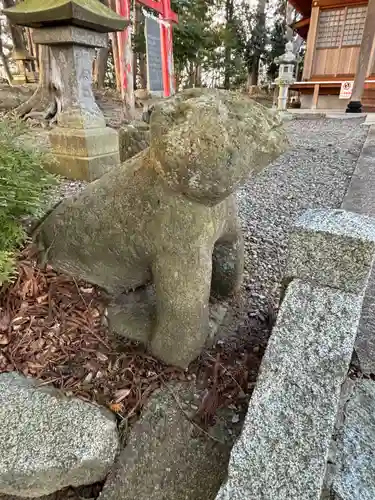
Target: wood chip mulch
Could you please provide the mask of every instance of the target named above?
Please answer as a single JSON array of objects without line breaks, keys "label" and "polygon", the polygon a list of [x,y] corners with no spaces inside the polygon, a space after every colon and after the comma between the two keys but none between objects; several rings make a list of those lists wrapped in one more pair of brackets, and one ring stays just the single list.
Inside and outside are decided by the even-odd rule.
[{"label": "wood chip mulch", "polygon": [[48,266],[42,269],[37,266],[32,249],[28,246],[19,257],[17,277],[14,282],[0,290],[0,372],[16,371],[39,379],[42,384],[52,384],[67,394],[108,407],[120,417],[131,420],[136,418],[152,392],[167,382],[173,380],[190,380],[198,378],[203,394],[198,413],[202,419],[208,423],[214,419],[217,409],[239,403],[251,392],[260,363],[262,352],[253,352],[252,346],[225,350],[221,346],[210,352],[205,352],[197,362],[186,372],[162,364],[136,344],[115,338],[101,322],[105,305],[98,290],[94,287],[58,273]]}]

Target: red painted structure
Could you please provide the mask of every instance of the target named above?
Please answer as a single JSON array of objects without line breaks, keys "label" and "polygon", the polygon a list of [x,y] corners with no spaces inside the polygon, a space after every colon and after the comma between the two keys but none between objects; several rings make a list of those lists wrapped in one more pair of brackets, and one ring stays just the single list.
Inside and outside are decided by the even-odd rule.
[{"label": "red painted structure", "polygon": [[[173,23],[178,23],[178,16],[171,8],[171,4],[170,0],[136,0],[141,4],[157,12],[161,21],[160,25],[161,33],[161,43],[162,51],[161,55],[162,61],[164,96],[167,97],[174,93],[175,87],[175,83],[173,65]],[[128,76],[133,73],[132,68],[127,66],[131,63],[125,64],[123,54],[120,54],[120,68],[124,89],[130,84]],[[116,0],[116,9],[117,13],[130,20],[131,0]],[[129,27],[124,32],[119,35],[121,42],[118,47],[125,47],[129,36]]]}]

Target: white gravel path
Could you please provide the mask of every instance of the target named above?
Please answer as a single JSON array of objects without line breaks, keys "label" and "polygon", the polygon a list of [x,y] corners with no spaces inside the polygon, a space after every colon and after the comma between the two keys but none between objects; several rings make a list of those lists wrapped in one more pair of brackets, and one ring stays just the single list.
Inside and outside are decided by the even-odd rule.
[{"label": "white gravel path", "polygon": [[362,125],[363,118],[347,120],[322,119],[306,120],[294,120],[286,124],[291,146],[290,150],[256,177],[250,180],[238,193],[239,211],[245,238],[245,270],[244,291],[247,303],[246,308],[249,316],[257,316],[261,320],[268,310],[271,298],[277,302],[279,286],[286,260],[286,254],[288,233],[295,219],[307,208],[336,208],[340,206],[354,170],[355,166],[369,128]]}]

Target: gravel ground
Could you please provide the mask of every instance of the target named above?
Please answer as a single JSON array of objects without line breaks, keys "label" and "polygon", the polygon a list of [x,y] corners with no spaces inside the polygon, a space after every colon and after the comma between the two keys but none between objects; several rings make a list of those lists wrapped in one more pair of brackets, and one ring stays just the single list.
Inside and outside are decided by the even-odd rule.
[{"label": "gravel ground", "polygon": [[286,260],[288,233],[294,221],[306,208],[335,208],[340,207],[369,128],[361,125],[363,118],[347,120],[320,119],[308,120],[294,120],[286,124],[291,146],[289,151],[255,178],[251,179],[245,187],[238,193],[239,211],[244,233],[246,254],[245,265],[244,295],[246,299],[247,316],[255,316],[262,320],[269,310],[270,302],[277,304],[279,286]]}]

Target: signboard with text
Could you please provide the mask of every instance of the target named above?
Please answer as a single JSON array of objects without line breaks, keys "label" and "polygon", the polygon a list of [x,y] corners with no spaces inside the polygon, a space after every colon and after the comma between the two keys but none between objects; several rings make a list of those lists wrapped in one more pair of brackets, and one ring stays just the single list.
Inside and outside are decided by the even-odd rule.
[{"label": "signboard with text", "polygon": [[150,17],[145,17],[145,35],[146,41],[147,63],[148,85],[148,90],[151,92],[163,92],[164,88],[163,81],[162,49],[160,24],[157,19]]},{"label": "signboard with text", "polygon": [[346,82],[342,82],[340,92],[339,98],[342,99],[350,99],[352,94],[353,86],[354,81],[344,81]]}]

